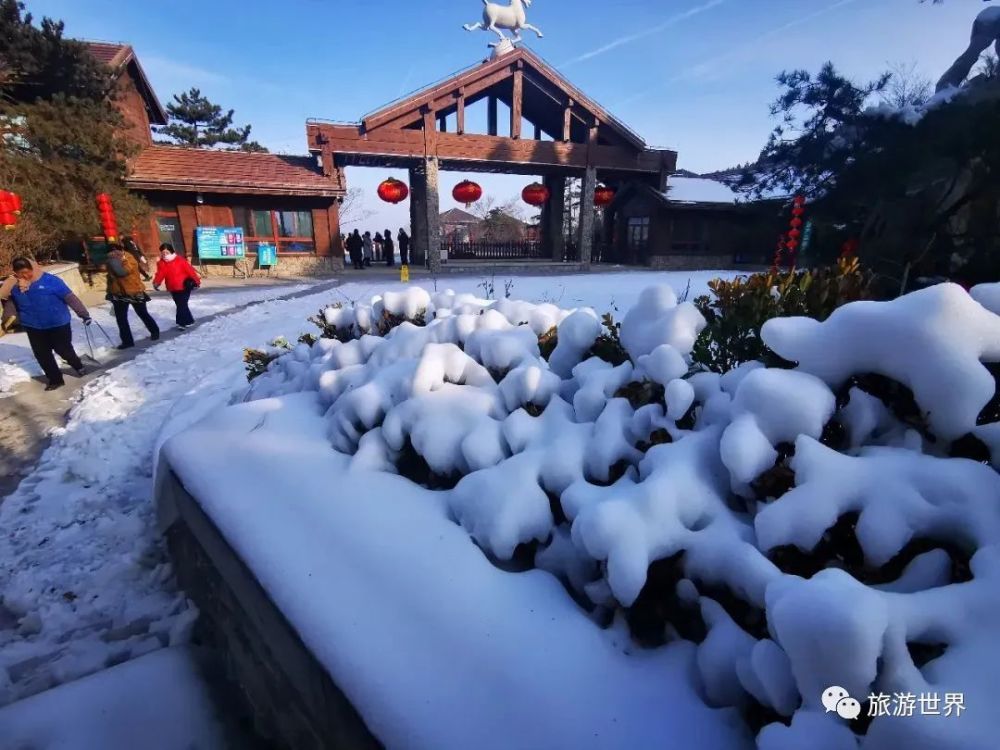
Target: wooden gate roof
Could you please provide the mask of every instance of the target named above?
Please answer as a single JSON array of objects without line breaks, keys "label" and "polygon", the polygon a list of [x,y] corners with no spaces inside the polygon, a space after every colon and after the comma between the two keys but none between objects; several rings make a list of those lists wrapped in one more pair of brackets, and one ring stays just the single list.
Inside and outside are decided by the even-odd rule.
[{"label": "wooden gate roof", "polygon": [[[478,64],[368,114],[358,123],[342,124],[311,120],[306,124],[310,151],[323,154],[325,168],[352,166],[410,167],[417,157],[437,157],[444,169],[505,172],[529,174],[574,173],[592,165],[600,170],[633,177],[644,175],[660,177],[676,168],[676,152],[649,148],[644,140],[528,49],[520,46],[513,52]],[[489,103],[488,134],[469,134],[465,128],[465,108],[485,98]],[[510,108],[510,136],[499,136],[495,104],[499,100]],[[522,133],[522,117],[534,126],[535,133]],[[454,116],[455,132],[446,132],[445,120]],[[537,138],[544,132],[551,140]]]}]

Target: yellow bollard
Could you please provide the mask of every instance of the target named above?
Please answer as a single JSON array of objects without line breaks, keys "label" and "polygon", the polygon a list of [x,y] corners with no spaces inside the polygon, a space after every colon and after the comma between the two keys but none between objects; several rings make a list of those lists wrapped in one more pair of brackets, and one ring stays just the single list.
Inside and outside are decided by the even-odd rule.
[{"label": "yellow bollard", "polygon": [[410,280],[410,274],[408,265],[401,265],[400,280],[403,283],[408,283]]}]

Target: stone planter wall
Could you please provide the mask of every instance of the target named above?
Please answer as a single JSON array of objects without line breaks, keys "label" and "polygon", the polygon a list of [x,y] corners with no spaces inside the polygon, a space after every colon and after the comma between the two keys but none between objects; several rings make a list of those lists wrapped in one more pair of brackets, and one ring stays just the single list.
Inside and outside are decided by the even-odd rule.
[{"label": "stone planter wall", "polygon": [[365,723],[250,572],[170,469],[161,465],[161,480],[158,484],[157,503],[171,521],[165,535],[180,585],[201,611],[197,632],[206,644],[218,652],[225,664],[229,682],[237,693],[258,734],[277,747],[292,750],[376,750],[382,746],[368,730]]},{"label": "stone planter wall", "polygon": [[721,255],[654,255],[649,257],[649,266],[655,270],[678,271],[693,271],[726,269],[734,267],[732,254],[723,254]]},{"label": "stone planter wall", "polygon": [[206,276],[242,277],[246,269],[252,277],[303,277],[332,275],[344,269],[343,260],[332,256],[322,256],[304,255],[300,256],[279,256],[277,266],[270,270],[257,268],[255,258],[251,257],[244,261],[201,261],[195,266],[201,275]]}]

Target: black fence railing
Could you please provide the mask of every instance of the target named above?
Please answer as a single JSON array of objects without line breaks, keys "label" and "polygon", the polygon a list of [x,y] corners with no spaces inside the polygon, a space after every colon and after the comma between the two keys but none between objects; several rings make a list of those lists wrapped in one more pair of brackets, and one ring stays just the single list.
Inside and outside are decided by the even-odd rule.
[{"label": "black fence railing", "polygon": [[[443,240],[441,246],[447,253],[448,260],[457,261],[505,261],[534,260],[549,261],[553,260],[548,250],[544,248],[540,242],[533,241],[500,242],[484,241],[464,242],[448,240]],[[591,263],[615,263],[621,261],[615,257],[612,246],[606,243],[595,242],[592,250]],[[579,255],[576,240],[564,241],[562,257],[557,260],[564,262],[579,262]]]},{"label": "black fence railing", "polygon": [[442,246],[447,252],[448,260],[542,260],[547,259],[539,242],[530,241],[500,242],[483,241],[469,242],[443,241]]}]

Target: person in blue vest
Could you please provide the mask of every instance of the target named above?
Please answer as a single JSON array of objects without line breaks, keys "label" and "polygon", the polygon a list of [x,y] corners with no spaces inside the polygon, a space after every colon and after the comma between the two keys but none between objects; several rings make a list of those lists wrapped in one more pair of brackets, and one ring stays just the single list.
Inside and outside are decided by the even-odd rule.
[{"label": "person in blue vest", "polygon": [[48,380],[46,391],[56,390],[64,385],[63,375],[55,359],[55,353],[66,361],[78,376],[83,376],[85,372],[83,364],[73,347],[72,341],[70,308],[82,319],[85,325],[90,325],[92,321],[89,311],[63,280],[57,276],[43,272],[31,259],[21,257],[14,260],[12,265],[16,282],[11,289],[11,298],[16,308],[20,323],[27,335],[32,351]]}]

